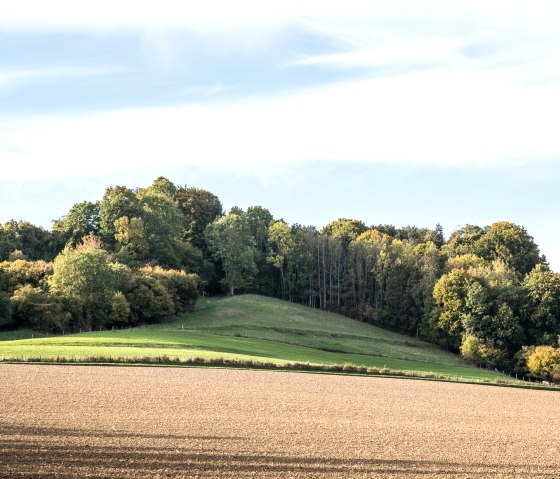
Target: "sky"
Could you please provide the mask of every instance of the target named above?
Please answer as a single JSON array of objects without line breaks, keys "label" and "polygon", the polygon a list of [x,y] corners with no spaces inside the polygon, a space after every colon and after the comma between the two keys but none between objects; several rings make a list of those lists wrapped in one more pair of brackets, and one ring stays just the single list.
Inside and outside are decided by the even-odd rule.
[{"label": "sky", "polygon": [[100,200],[106,187],[119,184],[134,187],[146,186],[161,175],[177,184],[205,188],[218,196],[225,207],[262,205],[284,221],[321,227],[340,217],[360,219],[369,225],[384,223],[433,227],[439,222],[447,233],[466,224],[488,225],[504,219],[526,227],[556,271],[560,271],[560,136],[558,132],[560,105],[560,5],[553,1],[433,1],[423,0],[235,2],[222,1],[186,2],[177,0],[76,2],[71,0],[20,0],[3,4],[0,21],[0,221],[27,220],[47,228],[76,202]]}]

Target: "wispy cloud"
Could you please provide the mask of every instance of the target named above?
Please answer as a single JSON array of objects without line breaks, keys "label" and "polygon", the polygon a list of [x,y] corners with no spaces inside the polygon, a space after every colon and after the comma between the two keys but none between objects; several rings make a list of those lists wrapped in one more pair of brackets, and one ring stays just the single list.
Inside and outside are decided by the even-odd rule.
[{"label": "wispy cloud", "polygon": [[522,88],[498,74],[488,75],[442,72],[437,75],[420,73],[404,77],[372,79],[283,95],[168,108],[133,109],[103,113],[0,121],[0,159],[4,167],[3,176],[15,178],[32,175],[88,174],[93,169],[100,171],[146,167],[156,162],[164,166],[195,164],[231,170],[246,168],[266,174],[272,168],[287,168],[307,160],[330,160],[360,162],[396,162],[454,166],[501,166],[560,157],[560,144],[556,132],[556,115],[560,108],[560,87],[554,84],[535,89]]},{"label": "wispy cloud", "polygon": [[230,91],[234,90],[234,87],[230,87],[219,84],[214,84],[212,85],[190,85],[186,87],[183,91],[184,94],[188,96],[207,98],[211,97]]},{"label": "wispy cloud", "polygon": [[[25,175],[58,175],[61,171],[85,174],[92,168],[104,170],[139,168],[158,162],[163,165],[197,164],[235,171],[243,167],[266,174],[272,169],[278,171],[305,161],[397,162],[453,166],[458,165],[497,166],[560,158],[560,145],[556,130],[556,112],[560,110],[560,63],[557,56],[560,46],[560,32],[555,19],[556,3],[543,1],[522,2],[364,1],[278,2],[273,5],[261,2],[203,2],[188,10],[181,1],[164,0],[155,4],[101,0],[86,5],[67,0],[54,0],[48,3],[19,0],[0,14],[0,31],[77,30],[112,32],[130,29],[140,35],[142,45],[162,58],[162,64],[175,62],[177,55],[173,32],[187,30],[205,41],[198,53],[235,52],[245,49],[283,49],[285,45],[270,44],[295,26],[329,40],[337,48],[324,54],[311,54],[295,49],[291,68],[365,69],[368,74],[320,87],[292,87],[292,91],[279,93],[270,88],[268,94],[217,102],[222,86],[212,78],[208,86],[187,87],[183,94],[196,97],[199,103],[168,108],[136,108],[71,116],[39,116],[14,120],[0,117],[0,158],[5,161],[4,177],[21,177],[21,164],[28,164]],[[19,82],[97,73],[93,67],[0,70],[0,87],[12,87]],[[375,74],[380,69],[392,75]]]},{"label": "wispy cloud", "polygon": [[0,69],[0,89],[9,89],[32,83],[39,83],[47,81],[60,80],[71,78],[101,75],[105,75],[114,73],[123,72],[122,68],[111,67],[91,66],[84,65],[84,66],[57,66],[41,68],[20,68]]}]

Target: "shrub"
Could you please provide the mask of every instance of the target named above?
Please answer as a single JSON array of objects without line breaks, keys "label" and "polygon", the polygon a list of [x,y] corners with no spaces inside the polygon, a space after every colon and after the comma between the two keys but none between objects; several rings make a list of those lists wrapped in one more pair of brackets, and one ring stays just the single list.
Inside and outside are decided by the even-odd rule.
[{"label": "shrub", "polygon": [[141,268],[132,278],[126,298],[130,304],[133,316],[135,321],[158,321],[164,318],[186,310],[190,306],[194,304],[198,296],[199,277],[195,274],[190,274],[177,270],[167,270],[157,266]]},{"label": "shrub", "polygon": [[130,318],[131,310],[130,305],[122,292],[118,291],[114,295],[111,301],[111,306],[109,316],[110,323],[113,325],[124,325],[128,324]]},{"label": "shrub", "polygon": [[461,356],[479,366],[494,366],[498,364],[502,361],[504,356],[503,351],[495,347],[484,340],[479,338],[474,335],[467,335],[463,341],[460,348]]},{"label": "shrub", "polygon": [[17,288],[11,298],[12,311],[14,326],[19,327],[26,327],[46,331],[58,331],[64,329],[69,323],[71,314],[65,310],[62,299],[57,295],[27,284]]},{"label": "shrub", "polygon": [[151,277],[141,274],[133,280],[132,290],[127,293],[126,298],[130,305],[134,322],[152,322],[161,320],[176,313],[174,302],[171,295],[163,283]]}]

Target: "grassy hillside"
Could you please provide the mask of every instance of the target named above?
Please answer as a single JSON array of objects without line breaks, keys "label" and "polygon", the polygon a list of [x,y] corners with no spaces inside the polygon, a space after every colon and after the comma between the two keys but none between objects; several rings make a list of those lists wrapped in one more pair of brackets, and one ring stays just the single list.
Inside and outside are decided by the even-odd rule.
[{"label": "grassy hillside", "polygon": [[[315,364],[348,364],[433,373],[468,378],[497,378],[498,374],[468,366],[458,357],[417,339],[397,334],[341,316],[255,295],[247,295],[221,299],[201,299],[196,311],[156,325],[116,331],[106,331],[51,337],[20,339],[0,334],[0,357],[75,357],[98,356],[126,357],[163,356],[184,359],[195,357],[249,360],[250,359],[281,364],[289,362],[307,362]],[[30,337],[31,332],[22,332],[22,336]]]}]

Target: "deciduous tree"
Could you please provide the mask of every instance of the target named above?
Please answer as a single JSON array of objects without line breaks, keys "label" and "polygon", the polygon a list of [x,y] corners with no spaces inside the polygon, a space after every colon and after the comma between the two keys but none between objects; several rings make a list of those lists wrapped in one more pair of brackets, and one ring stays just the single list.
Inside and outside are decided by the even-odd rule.
[{"label": "deciduous tree", "polygon": [[248,222],[245,216],[237,214],[232,214],[219,218],[207,226],[205,233],[206,240],[210,250],[216,258],[222,261],[226,282],[228,286],[230,294],[233,295],[236,287],[253,277],[256,272],[256,268],[254,258],[254,239],[251,234]]}]

